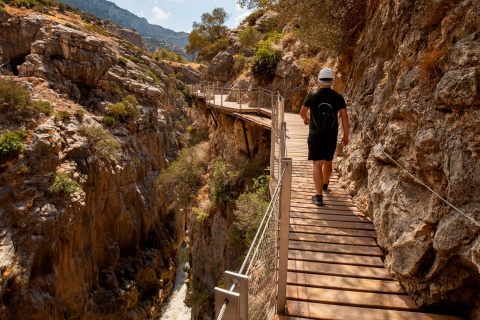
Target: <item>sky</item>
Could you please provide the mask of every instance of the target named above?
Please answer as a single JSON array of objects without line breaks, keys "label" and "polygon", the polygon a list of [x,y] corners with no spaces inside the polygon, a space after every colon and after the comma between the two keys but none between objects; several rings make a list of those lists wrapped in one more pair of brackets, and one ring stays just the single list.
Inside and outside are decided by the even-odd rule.
[{"label": "sky", "polygon": [[237,0],[108,0],[138,16],[146,18],[149,23],[159,25],[165,28],[179,32],[181,31],[189,33],[192,29],[193,22],[201,22],[201,15],[204,13],[210,13],[217,7],[223,8],[230,17],[225,24],[228,28],[233,29],[245,18],[251,13],[247,9],[243,9],[237,4]]}]

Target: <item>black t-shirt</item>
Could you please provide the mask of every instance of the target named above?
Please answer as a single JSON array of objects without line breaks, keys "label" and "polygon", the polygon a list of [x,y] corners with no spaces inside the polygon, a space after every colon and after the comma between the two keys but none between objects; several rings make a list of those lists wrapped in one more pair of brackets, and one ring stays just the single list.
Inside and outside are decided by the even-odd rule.
[{"label": "black t-shirt", "polygon": [[[310,92],[306,97],[303,103],[304,107],[310,108],[311,118],[316,111],[316,108],[322,103],[328,103],[331,105],[335,115],[338,115],[338,111],[341,109],[346,109],[346,104],[344,99],[342,95],[330,88],[321,88],[317,90]],[[309,127],[311,130],[315,130],[315,124],[311,120]],[[334,131],[338,132],[338,116],[335,124],[336,130]]]}]

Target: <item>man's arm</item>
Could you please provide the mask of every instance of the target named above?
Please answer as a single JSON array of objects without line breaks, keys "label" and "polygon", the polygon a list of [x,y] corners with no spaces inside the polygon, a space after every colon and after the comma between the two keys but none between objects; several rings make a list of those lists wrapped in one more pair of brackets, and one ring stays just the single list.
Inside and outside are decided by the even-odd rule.
[{"label": "man's arm", "polygon": [[346,109],[340,109],[340,114],[342,121],[343,134],[342,141],[342,145],[345,146],[348,144],[349,140],[349,123],[347,111]]},{"label": "man's arm", "polygon": [[309,108],[308,108],[304,106],[303,105],[300,111],[301,118],[303,119],[305,125],[309,125],[309,119],[307,117],[307,112]]}]

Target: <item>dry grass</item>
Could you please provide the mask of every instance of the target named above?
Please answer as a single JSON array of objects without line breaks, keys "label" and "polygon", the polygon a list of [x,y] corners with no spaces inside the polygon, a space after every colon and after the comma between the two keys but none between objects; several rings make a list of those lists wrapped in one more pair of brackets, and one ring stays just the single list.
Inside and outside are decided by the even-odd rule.
[{"label": "dry grass", "polygon": [[420,83],[425,86],[431,86],[435,85],[442,76],[443,72],[441,61],[446,54],[446,49],[435,49],[421,56],[419,63],[420,73]]}]

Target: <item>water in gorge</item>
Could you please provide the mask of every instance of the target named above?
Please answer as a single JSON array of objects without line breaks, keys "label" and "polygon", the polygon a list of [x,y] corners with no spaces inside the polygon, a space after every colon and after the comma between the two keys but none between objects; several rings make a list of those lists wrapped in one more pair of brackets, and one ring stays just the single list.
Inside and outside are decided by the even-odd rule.
[{"label": "water in gorge", "polygon": [[173,292],[169,300],[164,307],[165,312],[158,320],[191,320],[191,309],[184,304],[184,300],[186,295],[187,287],[185,281],[188,273],[184,271],[185,263],[181,263],[177,269],[175,283]]}]

